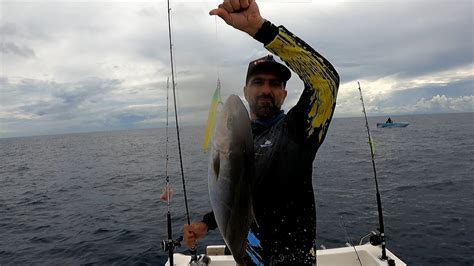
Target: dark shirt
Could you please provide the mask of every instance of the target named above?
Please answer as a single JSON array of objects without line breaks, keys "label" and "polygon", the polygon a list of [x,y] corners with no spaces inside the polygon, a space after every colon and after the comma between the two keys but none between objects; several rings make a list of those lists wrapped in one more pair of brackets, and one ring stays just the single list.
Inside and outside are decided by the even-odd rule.
[{"label": "dark shirt", "polygon": [[[248,251],[255,255],[248,258],[249,265],[263,263],[267,265],[302,265],[315,263],[316,215],[312,178],[313,161],[317,151],[324,139],[334,111],[339,83],[339,76],[331,64],[303,41],[281,26],[277,27],[266,21],[255,38],[264,43],[266,48],[281,58],[303,81],[305,86],[299,101],[286,115],[282,111],[269,121],[253,121],[252,125],[255,153],[255,174],[256,182],[253,200],[256,223],[252,223]],[[217,227],[212,212],[205,215],[203,220],[212,230]]]}]

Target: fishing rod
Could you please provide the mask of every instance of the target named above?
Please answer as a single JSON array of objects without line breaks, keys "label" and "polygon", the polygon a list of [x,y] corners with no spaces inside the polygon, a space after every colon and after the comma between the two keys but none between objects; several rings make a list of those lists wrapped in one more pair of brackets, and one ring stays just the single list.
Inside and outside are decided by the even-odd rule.
[{"label": "fishing rod", "polygon": [[[175,117],[175,121],[177,136],[177,140],[180,166],[182,181],[186,213],[187,220],[187,224],[190,225],[190,219],[189,212],[186,189],[184,172],[182,156],[180,136],[178,117],[176,95],[176,88],[174,68],[173,47],[172,41],[171,18],[171,13],[170,2],[171,1],[167,0],[168,27],[169,46],[170,56],[171,76]],[[171,217],[168,211],[168,219],[167,223],[168,229],[168,240],[163,241],[163,249],[167,250],[169,254],[170,265],[173,265],[173,255],[175,247],[179,247],[182,240],[182,236],[175,240],[172,239]],[[192,247],[190,250],[192,257],[191,261],[197,261],[197,252],[195,247]]]},{"label": "fishing rod", "polygon": [[179,241],[172,240],[172,233],[171,214],[170,210],[171,192],[168,169],[169,158],[168,151],[168,145],[169,139],[168,135],[169,121],[169,114],[168,116],[169,108],[169,77],[167,81],[166,114],[166,136],[165,153],[166,157],[165,170],[165,181],[166,183],[163,195],[167,202],[167,225],[168,239],[163,241],[162,246],[163,244],[163,249],[169,253],[169,257],[170,265],[174,265],[173,254],[175,247],[180,246]]},{"label": "fishing rod", "polygon": [[[387,260],[388,258],[386,254],[386,243],[385,238],[383,218],[381,198],[379,190],[377,177],[375,163],[374,155],[373,142],[370,132],[366,111],[363,99],[360,83],[358,81],[358,89],[360,93],[360,99],[362,104],[364,116],[365,118],[366,126],[371,154],[371,157],[374,175],[376,190],[377,205],[378,209],[379,227],[379,241],[382,247],[382,253],[381,260]],[[395,261],[389,259],[389,265]]]}]

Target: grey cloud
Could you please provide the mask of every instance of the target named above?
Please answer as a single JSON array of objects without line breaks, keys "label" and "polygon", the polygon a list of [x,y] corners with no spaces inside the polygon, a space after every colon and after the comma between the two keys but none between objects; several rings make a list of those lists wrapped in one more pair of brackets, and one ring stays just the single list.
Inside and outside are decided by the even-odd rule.
[{"label": "grey cloud", "polygon": [[36,56],[34,50],[30,48],[25,46],[21,47],[12,42],[4,42],[0,43],[0,53],[9,54],[14,54],[23,57],[27,58],[31,58]]},{"label": "grey cloud", "polygon": [[467,95],[474,95],[474,91],[473,89],[474,83],[474,79],[467,79],[447,84],[437,85],[431,85],[399,91],[396,91],[383,98],[378,99],[378,106],[394,106],[408,104],[414,104],[420,99],[424,98],[429,99],[437,95],[445,95],[446,97],[453,98],[461,97]]},{"label": "grey cloud", "polygon": [[[5,90],[2,96],[0,108],[0,121],[6,132],[14,132],[16,128],[22,128],[24,134],[28,134],[28,128],[32,132],[47,132],[46,125],[59,132],[69,132],[73,129],[79,131],[90,130],[94,131],[116,129],[144,127],[143,122],[153,120],[153,123],[149,122],[145,127],[153,126],[156,127],[164,125],[160,122],[166,113],[165,105],[159,104],[163,99],[146,98],[150,86],[154,87],[157,83],[151,83],[133,87],[131,91],[132,98],[120,95],[131,88],[124,87],[121,80],[91,78],[72,83],[63,83],[26,79],[14,84],[8,82],[7,78],[2,78],[0,81],[5,83]],[[161,88],[152,88],[157,91]]]},{"label": "grey cloud", "polygon": [[0,25],[0,36],[5,36],[16,35],[19,31],[18,27],[15,24],[11,23],[5,23]]},{"label": "grey cloud", "polygon": [[138,15],[148,17],[155,18],[159,13],[156,8],[152,7],[146,7],[148,8],[143,8],[138,11],[137,10]]},{"label": "grey cloud", "polygon": [[[0,27],[0,33],[10,43],[15,44],[17,49],[8,48],[8,53],[19,52],[28,53],[28,47],[34,47],[38,65],[43,64],[50,78],[61,82],[24,80],[13,85],[11,80],[24,76],[38,77],[29,61],[10,57],[9,76],[1,78],[2,94],[0,98],[0,112],[16,111],[38,116],[30,125],[42,128],[45,121],[55,125],[54,130],[60,130],[63,126],[77,130],[96,130],[140,127],[145,124],[155,125],[164,118],[164,91],[169,73],[169,47],[167,31],[166,1],[153,4],[119,3],[112,5],[92,1],[88,3],[21,3],[7,2],[8,17]],[[332,62],[340,74],[344,89],[348,81],[359,80],[376,81],[388,76],[397,84],[431,74],[460,68],[473,63],[472,1],[388,1],[345,1],[335,4],[335,8],[322,9],[316,1],[296,7],[290,3],[261,5],[261,13],[277,25],[282,24],[307,42]],[[178,87],[178,104],[183,122],[204,123],[217,76],[221,78],[223,99],[230,94],[241,95],[247,62],[268,53],[261,45],[242,33],[234,30],[218,19],[217,26],[208,14],[209,5],[200,3],[179,3],[172,4],[175,62]],[[442,87],[433,85],[394,92],[367,103],[381,111],[397,111],[400,106],[406,106],[406,110],[417,107],[426,109],[432,103],[455,103],[459,105],[470,102],[459,98],[469,94],[472,80],[464,80]],[[343,111],[360,113],[360,104],[357,97],[348,99],[347,93],[341,93],[336,113]],[[289,93],[284,109],[290,109],[301,93],[302,83],[294,76],[288,85]],[[56,48],[56,42],[61,48],[61,58],[47,58]],[[99,76],[96,80],[71,81],[86,76]],[[6,54],[7,46],[1,45],[1,52]],[[44,42],[46,32],[50,38]],[[66,64],[59,61],[68,58]]]},{"label": "grey cloud", "polygon": [[0,76],[0,85],[3,87],[7,85],[9,83],[8,78]]},{"label": "grey cloud", "polygon": [[381,107],[375,107],[374,110],[376,110],[378,114],[420,114],[437,113],[470,112],[474,112],[474,95],[467,96],[453,97],[448,97],[443,94],[441,95],[437,94],[430,98],[423,98],[419,99],[416,103],[411,104],[407,104],[394,107],[393,106]]},{"label": "grey cloud", "polygon": [[71,119],[73,116],[71,110],[73,107],[66,104],[62,102],[44,101],[40,101],[19,107],[23,114],[24,113],[41,117],[46,116],[50,119],[62,119],[60,120]]},{"label": "grey cloud", "polygon": [[47,40],[51,37],[44,31],[40,24],[32,23],[27,23],[20,25],[14,23],[8,22],[4,22],[6,23],[0,24],[0,36],[10,38],[28,40],[38,39],[43,40]]},{"label": "grey cloud", "polygon": [[[166,105],[158,105],[154,104],[151,106],[143,105],[145,106],[131,106],[126,103],[117,103],[114,105],[109,105],[107,112],[102,112],[93,118],[94,121],[100,121],[102,129],[122,129],[124,128],[129,129],[145,127],[158,127],[163,126],[166,118]],[[170,115],[172,113],[170,109]]]},{"label": "grey cloud", "polygon": [[[446,84],[432,84],[390,92],[382,95],[378,95],[364,98],[367,110],[370,115],[390,115],[413,114],[428,113],[451,112],[474,112],[474,91],[472,90],[474,83],[473,77]],[[345,95],[338,98],[335,116],[342,117],[360,115],[360,107],[359,94],[355,85],[353,89],[345,93]]]},{"label": "grey cloud", "polygon": [[189,114],[205,111],[207,112],[208,110],[208,106],[206,102],[206,105],[194,106],[183,107],[179,109],[179,112]]},{"label": "grey cloud", "polygon": [[[381,77],[398,73],[403,77],[410,77],[439,71],[443,69],[469,64],[474,58],[474,40],[472,30],[472,2],[468,1],[393,1],[371,2],[349,2],[339,7],[337,15],[322,13],[317,23],[295,25],[295,31],[300,28],[308,36],[303,36],[305,40],[312,44],[332,61],[336,67],[341,68],[343,80],[353,80],[362,76],[369,77]],[[349,69],[345,62],[357,62],[360,66]]]},{"label": "grey cloud", "polygon": [[57,86],[52,95],[60,99],[65,103],[69,105],[76,106],[82,102],[86,100],[91,99],[99,95],[103,95],[112,90],[117,88],[117,87],[122,82],[118,80],[104,80],[97,78],[92,78],[87,80],[82,81],[75,84],[64,84],[61,86]]},{"label": "grey cloud", "polygon": [[49,94],[48,100],[40,99],[30,99],[27,104],[23,104],[18,107],[19,111],[24,114],[42,117],[45,119],[57,119],[59,120],[70,119],[88,112],[87,107],[95,105],[97,101],[101,101],[101,97],[105,95],[112,90],[117,89],[121,82],[117,80],[104,80],[91,78],[86,80],[75,83],[66,83],[46,82],[30,80],[25,80],[14,87],[21,90],[26,94],[30,88],[43,88],[43,94]]},{"label": "grey cloud", "polygon": [[115,118],[119,121],[117,121],[119,127],[126,128],[135,128],[137,123],[141,122],[149,118],[149,116],[140,114],[126,113],[121,113]]},{"label": "grey cloud", "polygon": [[474,112],[474,95],[457,97],[446,97],[446,95],[440,95],[438,94],[429,99],[422,98],[417,102],[412,110],[409,110],[413,113],[432,113],[455,112]]},{"label": "grey cloud", "polygon": [[351,68],[363,66],[363,64],[362,63],[350,62],[341,62],[343,63],[339,63],[338,66],[342,68]]}]

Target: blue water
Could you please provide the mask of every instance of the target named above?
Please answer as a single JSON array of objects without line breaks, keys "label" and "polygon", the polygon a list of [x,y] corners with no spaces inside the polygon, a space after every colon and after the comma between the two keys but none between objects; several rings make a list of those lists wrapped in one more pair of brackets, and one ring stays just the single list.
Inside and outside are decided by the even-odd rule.
[{"label": "blue water", "polygon": [[[166,203],[158,199],[164,185],[165,167],[165,129],[148,129],[141,130],[0,139],[0,265],[37,264],[143,264],[163,265],[168,255],[161,250],[161,240],[166,238]],[[474,261],[474,191],[474,113],[460,114],[428,115],[392,117],[396,121],[410,121],[408,128],[393,128],[377,129],[374,125],[386,118],[369,118],[373,137],[376,142],[376,163],[384,210],[388,248],[406,262],[413,265],[472,265]],[[347,238],[345,231],[355,241],[378,227],[373,173],[363,118],[342,118],[334,120],[324,144],[319,151],[314,164],[314,186],[316,194],[318,226],[318,245],[323,244],[328,248],[343,246]],[[201,151],[203,127],[183,127],[182,132],[184,167],[191,220],[197,220],[210,209],[207,189],[207,154]],[[176,239],[186,219],[175,137],[170,142],[170,173],[175,194],[172,200],[173,234]],[[223,243],[218,232],[214,230],[197,246],[202,253],[204,245]],[[179,248],[177,252],[185,252],[186,248]]]}]

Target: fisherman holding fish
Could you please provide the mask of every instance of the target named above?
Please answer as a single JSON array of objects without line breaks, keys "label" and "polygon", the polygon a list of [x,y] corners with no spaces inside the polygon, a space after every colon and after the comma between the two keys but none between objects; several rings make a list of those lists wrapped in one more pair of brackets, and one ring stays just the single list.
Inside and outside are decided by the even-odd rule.
[{"label": "fisherman holding fish", "polygon": [[[250,195],[253,220],[249,223],[244,252],[240,255],[232,253],[237,262],[249,265],[314,265],[316,261],[316,217],[315,200],[312,182],[313,163],[317,151],[324,139],[334,112],[339,82],[339,77],[333,66],[323,57],[306,43],[282,26],[276,26],[261,17],[257,4],[254,0],[225,0],[218,8],[211,10],[209,15],[217,15],[229,25],[248,34],[263,44],[266,49],[281,59],[287,66],[279,63],[270,55],[251,61],[248,66],[244,89],[244,95],[250,107],[251,133],[253,140],[253,167]],[[183,227],[183,235],[187,245],[191,247],[210,230],[216,229],[217,210],[213,207],[214,211],[205,215],[203,220]],[[304,82],[304,89],[297,104],[285,114],[281,107],[287,95],[286,84],[291,76],[290,68]]]}]

